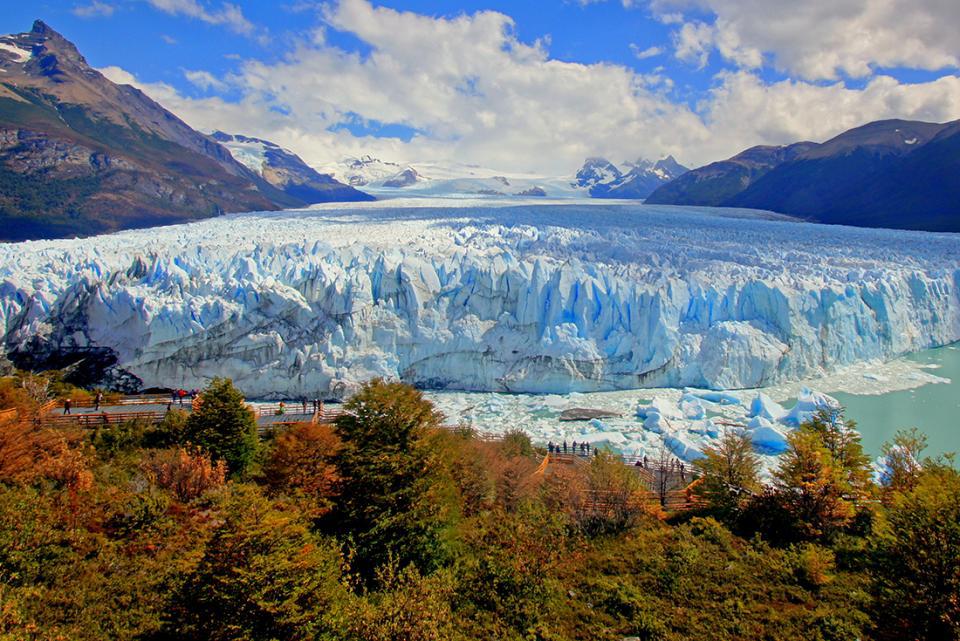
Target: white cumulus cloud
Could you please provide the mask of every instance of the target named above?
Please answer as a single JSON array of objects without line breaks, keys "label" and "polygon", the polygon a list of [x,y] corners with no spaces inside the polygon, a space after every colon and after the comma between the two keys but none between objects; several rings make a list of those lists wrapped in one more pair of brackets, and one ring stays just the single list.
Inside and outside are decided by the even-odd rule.
[{"label": "white cumulus cloud", "polygon": [[[720,23],[702,22],[701,34],[690,35],[689,57],[696,62],[713,50],[740,61],[738,70],[719,73],[712,88],[696,106],[670,100],[671,81],[660,67],[647,75],[614,63],[581,64],[551,59],[546,41],[520,42],[511,17],[491,10],[442,19],[375,6],[366,0],[343,0],[324,9],[323,23],[305,37],[279,62],[244,60],[232,74],[220,78],[202,70],[185,71],[193,84],[214,92],[227,86],[242,99],[231,102],[215,96],[191,100],[164,83],[142,83],[119,68],[102,70],[116,81],[136,85],[195,127],[265,137],[293,150],[313,165],[322,166],[348,155],[369,154],[397,162],[448,161],[476,163],[505,170],[571,174],[587,156],[602,155],[615,161],[672,154],[692,166],[727,157],[750,145],[824,139],[870,120],[893,117],[939,121],[960,118],[960,79],[950,74],[932,82],[909,84],[884,75],[872,78],[861,88],[796,80],[766,83],[755,69],[763,63],[762,51]],[[350,134],[343,126],[377,123],[404,125],[415,132],[410,140]],[[347,52],[329,44],[326,34],[330,28],[349,33],[368,45],[369,53]]]}]

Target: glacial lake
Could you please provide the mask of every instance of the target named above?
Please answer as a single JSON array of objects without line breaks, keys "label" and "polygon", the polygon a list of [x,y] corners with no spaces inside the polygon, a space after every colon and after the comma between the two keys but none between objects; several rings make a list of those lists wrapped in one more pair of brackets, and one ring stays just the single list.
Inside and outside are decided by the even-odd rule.
[{"label": "glacial lake", "polygon": [[846,415],[857,422],[865,450],[873,457],[878,456],[884,442],[889,441],[898,430],[915,427],[928,436],[928,456],[952,452],[960,452],[960,345],[954,345],[921,352],[908,356],[905,360],[938,366],[927,370],[936,376],[950,379],[950,383],[930,384],[908,390],[889,392],[877,395],[866,395],[835,392],[828,392],[846,408]]}]

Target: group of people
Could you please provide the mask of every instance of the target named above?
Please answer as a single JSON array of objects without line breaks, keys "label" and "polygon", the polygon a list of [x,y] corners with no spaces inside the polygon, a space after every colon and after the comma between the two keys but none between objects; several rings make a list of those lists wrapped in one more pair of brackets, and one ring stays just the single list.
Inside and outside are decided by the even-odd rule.
[{"label": "group of people", "polygon": [[[676,458],[672,458],[667,464],[662,467],[662,471],[672,473],[678,473],[682,481],[685,480],[685,466],[684,462]],[[637,460],[634,465],[638,467],[647,468],[649,467],[649,462],[647,457],[645,454],[642,458]]]},{"label": "group of people", "polygon": [[184,399],[188,398],[192,401],[198,395],[199,391],[195,389],[188,391],[184,389],[176,389],[171,391],[171,403],[179,403],[180,407],[184,405]]},{"label": "group of people", "polygon": [[584,442],[578,443],[574,440],[568,450],[568,444],[565,440],[560,444],[554,444],[552,441],[548,442],[548,452],[551,454],[577,454],[579,449],[579,454],[582,456],[589,456],[591,452],[591,444]]}]

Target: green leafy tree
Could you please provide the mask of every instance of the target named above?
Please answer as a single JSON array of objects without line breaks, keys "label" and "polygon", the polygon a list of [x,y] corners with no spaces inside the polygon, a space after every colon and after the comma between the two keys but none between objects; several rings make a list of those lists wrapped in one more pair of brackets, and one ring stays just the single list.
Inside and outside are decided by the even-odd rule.
[{"label": "green leafy tree", "polygon": [[438,426],[443,417],[421,393],[408,385],[375,379],[368,383],[344,405],[345,412],[336,422],[341,447],[334,460],[339,475],[337,502],[329,520],[337,532],[352,540],[353,566],[365,579],[373,579],[377,567],[394,561],[401,569],[412,563],[424,574],[444,563],[447,557],[447,532],[453,513],[453,483],[444,472],[439,457],[430,442],[429,430]]},{"label": "green leafy tree", "polygon": [[879,638],[951,641],[960,639],[960,473],[947,465],[931,464],[930,468],[919,474],[913,488],[894,494],[886,516],[878,519],[873,540],[877,563],[876,571],[877,613],[882,623],[878,628]]},{"label": "green leafy tree", "polygon": [[245,473],[256,457],[259,445],[256,420],[253,411],[245,404],[243,395],[235,388],[230,379],[216,378],[201,394],[199,406],[192,412],[186,422],[184,433],[184,439],[207,450],[215,460],[225,460],[231,473],[241,475]]},{"label": "green leafy tree", "polygon": [[705,448],[704,452],[705,458],[699,460],[697,464],[702,480],[696,485],[696,492],[705,499],[710,507],[722,517],[732,517],[737,513],[745,500],[761,489],[759,478],[760,461],[758,456],[754,453],[751,440],[748,434],[727,432],[714,447]]}]

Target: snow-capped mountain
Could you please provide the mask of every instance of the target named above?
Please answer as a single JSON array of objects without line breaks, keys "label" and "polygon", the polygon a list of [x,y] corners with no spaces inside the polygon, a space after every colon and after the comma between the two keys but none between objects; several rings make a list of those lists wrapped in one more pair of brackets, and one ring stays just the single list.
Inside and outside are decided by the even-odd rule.
[{"label": "snow-capped mountain", "polygon": [[445,197],[526,198],[530,197],[567,198],[586,197],[587,191],[571,185],[568,177],[552,177],[539,174],[510,172],[462,163],[428,161],[402,165],[366,156],[361,158],[351,158],[323,168],[340,179],[353,184],[363,184],[364,190],[383,198],[408,197]]},{"label": "snow-capped mountain", "polygon": [[297,155],[268,140],[216,131],[210,137],[226,147],[234,158],[259,175],[270,184],[288,194],[309,204],[334,201],[356,201],[373,200],[373,197],[338,181],[328,174],[321,174],[307,164]]},{"label": "snow-capped mountain", "polygon": [[575,177],[575,186],[588,190],[593,195],[594,191],[599,193],[620,182],[623,177],[623,173],[620,169],[604,158],[594,157],[587,159]]},{"label": "snow-capped mountain", "polygon": [[381,160],[368,155],[364,155],[358,158],[352,157],[346,158],[339,162],[321,168],[338,180],[355,187],[362,187],[380,182],[387,179],[401,171],[403,167],[396,163]]},{"label": "snow-capped mountain", "polygon": [[484,205],[392,205],[388,202],[330,205],[304,211],[239,214],[194,223],[73,240],[0,245],[0,331],[8,358],[19,365],[69,362],[73,358],[114,368],[112,378],[147,386],[202,387],[212,376],[229,376],[250,396],[311,396],[346,392],[373,376],[398,378],[426,388],[555,393],[651,387],[750,388],[817,375],[855,363],[885,359],[960,339],[960,300],[956,295],[960,258],[960,236],[815,225],[744,210],[695,209],[603,203],[521,205],[493,200]]},{"label": "snow-capped mountain", "polygon": [[424,180],[414,168],[410,167],[406,167],[400,171],[381,182],[381,186],[388,188],[399,189],[408,187]]},{"label": "snow-capped mountain", "polygon": [[655,162],[643,159],[632,162],[625,162],[620,168],[604,158],[588,158],[576,175],[574,185],[582,189],[586,189],[592,198],[644,199],[658,188],[688,171],[670,155]]}]

